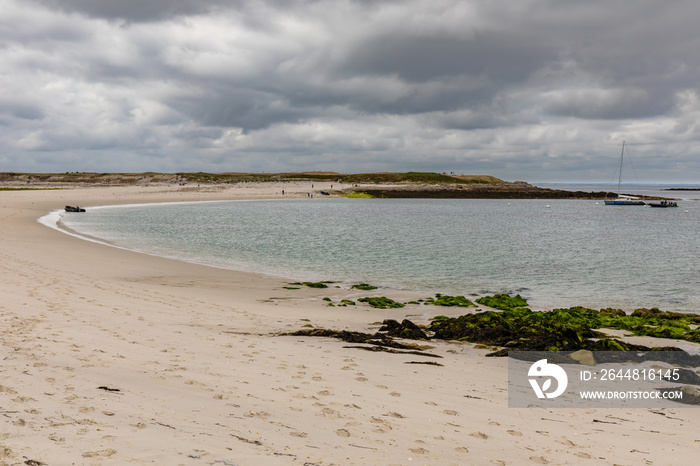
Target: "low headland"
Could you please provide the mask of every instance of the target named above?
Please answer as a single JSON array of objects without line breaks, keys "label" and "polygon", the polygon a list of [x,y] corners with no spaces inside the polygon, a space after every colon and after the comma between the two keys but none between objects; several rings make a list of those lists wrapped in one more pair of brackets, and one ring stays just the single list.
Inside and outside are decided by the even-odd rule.
[{"label": "low headland", "polygon": [[[602,191],[592,192],[563,190],[537,187],[523,181],[508,182],[489,175],[459,175],[423,172],[342,174],[333,172],[267,173],[222,173],[218,174],[204,173],[96,173],[74,172],[61,174],[11,173],[0,173],[0,189],[30,189],[53,188],[58,189],[71,186],[154,186],[158,185],[199,186],[211,186],[244,183],[278,183],[291,182],[323,183],[336,189],[326,187],[324,193],[331,195],[342,195],[358,197],[397,198],[450,198],[495,199],[585,199],[600,200],[617,197],[615,193]],[[648,200],[665,199],[660,197],[641,196]]]}]

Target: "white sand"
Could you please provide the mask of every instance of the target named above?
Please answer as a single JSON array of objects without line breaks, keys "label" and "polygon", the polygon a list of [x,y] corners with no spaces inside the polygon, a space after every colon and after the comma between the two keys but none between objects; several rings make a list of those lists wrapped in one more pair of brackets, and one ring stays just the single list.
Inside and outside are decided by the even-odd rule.
[{"label": "white sand", "polygon": [[[441,359],[360,350],[335,339],[272,336],[277,332],[297,330],[309,323],[317,327],[369,331],[378,329],[370,323],[425,312],[416,308],[381,311],[362,306],[332,309],[321,298],[363,295],[345,290],[284,290],[287,280],[205,267],[135,253],[77,239],[37,223],[37,218],[66,204],[93,205],[190,200],[258,198],[307,195],[310,185],[264,183],[201,189],[160,186],[84,188],[70,190],[0,192],[0,294],[0,415],[0,464],[45,464],[274,465],[324,464],[329,465],[634,464],[695,464],[700,450],[700,409],[535,410],[507,408],[507,359],[483,357],[488,352],[466,344],[432,343]],[[442,366],[404,363],[428,360],[439,362]]]}]

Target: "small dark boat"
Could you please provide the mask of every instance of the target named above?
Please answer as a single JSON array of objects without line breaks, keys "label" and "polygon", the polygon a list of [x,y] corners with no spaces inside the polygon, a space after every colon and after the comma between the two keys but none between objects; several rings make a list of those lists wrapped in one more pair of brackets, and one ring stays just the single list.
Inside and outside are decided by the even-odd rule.
[{"label": "small dark boat", "polygon": [[65,206],[65,211],[68,212],[83,212],[87,211],[85,209],[78,206]]},{"label": "small dark boat", "polygon": [[325,191],[320,191],[320,194],[328,196],[331,194]]},{"label": "small dark boat", "polygon": [[679,207],[677,203],[676,202],[663,200],[664,201],[662,201],[658,203],[649,203],[647,204],[651,207],[666,208],[675,208]]}]

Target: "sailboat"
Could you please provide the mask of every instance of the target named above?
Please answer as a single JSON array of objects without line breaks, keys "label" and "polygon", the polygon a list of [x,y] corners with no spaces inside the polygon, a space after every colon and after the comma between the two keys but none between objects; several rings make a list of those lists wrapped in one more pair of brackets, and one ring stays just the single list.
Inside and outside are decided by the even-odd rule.
[{"label": "sailboat", "polygon": [[620,158],[619,173],[617,195],[617,199],[611,200],[605,200],[605,205],[616,205],[620,206],[625,205],[629,205],[642,206],[647,204],[638,198],[633,196],[625,195],[620,195],[620,187],[622,178],[623,158],[624,157],[625,141],[623,141],[622,150]]}]

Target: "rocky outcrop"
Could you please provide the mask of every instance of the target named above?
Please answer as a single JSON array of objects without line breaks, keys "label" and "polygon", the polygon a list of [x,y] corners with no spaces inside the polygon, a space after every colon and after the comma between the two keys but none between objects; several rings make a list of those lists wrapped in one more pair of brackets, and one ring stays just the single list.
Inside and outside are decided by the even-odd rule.
[{"label": "rocky outcrop", "polygon": [[429,198],[458,199],[463,198],[486,199],[601,199],[618,197],[615,193],[605,192],[591,192],[559,190],[537,187],[524,182],[459,185],[411,185],[387,188],[356,188],[345,191],[362,192],[378,198]]}]

